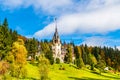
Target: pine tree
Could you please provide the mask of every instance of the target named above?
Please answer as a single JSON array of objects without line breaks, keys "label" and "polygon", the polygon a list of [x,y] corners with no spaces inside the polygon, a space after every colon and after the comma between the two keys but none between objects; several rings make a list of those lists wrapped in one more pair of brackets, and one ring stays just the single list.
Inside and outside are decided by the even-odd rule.
[{"label": "pine tree", "polygon": [[76,58],[76,64],[78,68],[80,68],[84,67],[84,63],[82,58],[81,55],[82,57],[82,52],[81,47],[76,46],[74,52],[75,50]]},{"label": "pine tree", "polygon": [[90,53],[88,54],[89,64],[90,66],[91,64],[91,70],[94,70],[94,67],[97,63],[97,61],[94,55]]},{"label": "pine tree", "polygon": [[67,50],[67,54],[66,55],[67,61],[68,63],[72,63],[72,58],[73,50],[72,52],[72,47],[69,43]]},{"label": "pine tree", "polygon": [[43,42],[40,42],[41,50],[42,54],[43,52],[45,56],[48,60],[49,58],[50,64],[53,64],[54,62],[53,53],[51,48],[51,44],[47,41]]},{"label": "pine tree", "polygon": [[8,27],[8,24],[7,19],[5,19],[2,26],[0,28],[0,53],[1,53],[0,57],[1,59],[5,59],[5,55],[6,57],[11,49],[12,43],[12,37],[10,33],[10,31]]},{"label": "pine tree", "polygon": [[31,56],[33,60],[34,58],[35,60],[35,56],[38,50],[38,41],[34,38],[30,39],[28,39],[25,43],[26,48],[28,52],[28,56]]}]

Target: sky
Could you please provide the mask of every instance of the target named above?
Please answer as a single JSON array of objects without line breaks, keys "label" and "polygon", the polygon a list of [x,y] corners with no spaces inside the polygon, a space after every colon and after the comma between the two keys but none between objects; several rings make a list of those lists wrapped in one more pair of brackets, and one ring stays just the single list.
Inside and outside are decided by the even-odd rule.
[{"label": "sky", "polygon": [[55,30],[55,25],[54,18],[57,18],[57,26],[60,37],[62,41],[71,42],[69,41],[74,41],[74,43],[78,45],[81,44],[86,44],[90,46],[108,46],[112,47],[117,46],[120,50],[120,4],[120,0],[0,0],[0,22],[3,22],[4,18],[6,18],[8,19],[9,27],[14,30],[17,30],[19,34],[20,34],[29,38],[34,37],[39,40],[47,39],[51,40]]}]

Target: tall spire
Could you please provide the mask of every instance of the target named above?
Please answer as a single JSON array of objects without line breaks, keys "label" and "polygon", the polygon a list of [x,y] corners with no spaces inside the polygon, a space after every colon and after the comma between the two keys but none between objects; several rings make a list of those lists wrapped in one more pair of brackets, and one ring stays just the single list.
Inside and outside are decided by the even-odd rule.
[{"label": "tall spire", "polygon": [[54,18],[55,28],[55,32],[53,38],[53,42],[59,42],[60,40],[57,28],[57,20],[58,19]]},{"label": "tall spire", "polygon": [[55,32],[57,32],[57,20],[56,16],[54,20],[55,22]]}]

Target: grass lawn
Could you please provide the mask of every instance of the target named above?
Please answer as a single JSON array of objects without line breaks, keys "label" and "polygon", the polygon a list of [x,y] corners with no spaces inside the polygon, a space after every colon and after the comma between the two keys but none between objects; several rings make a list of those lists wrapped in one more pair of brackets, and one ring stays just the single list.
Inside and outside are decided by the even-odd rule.
[{"label": "grass lawn", "polygon": [[[86,69],[76,69],[75,66],[71,66],[68,64],[55,64],[50,66],[49,75],[49,79],[52,80],[87,80],[85,79],[92,80],[101,79],[99,80],[104,79],[102,80],[107,79],[112,80],[119,79],[120,79],[120,76],[118,74],[108,73],[102,73],[101,75],[97,73],[91,71],[91,70],[84,68]],[[26,64],[28,65],[26,67],[28,71],[28,75],[27,79],[24,80],[34,80],[39,79],[39,73],[38,69],[39,70],[37,66],[34,66],[30,64]],[[63,66],[65,70],[59,70],[60,66],[61,65]]]}]

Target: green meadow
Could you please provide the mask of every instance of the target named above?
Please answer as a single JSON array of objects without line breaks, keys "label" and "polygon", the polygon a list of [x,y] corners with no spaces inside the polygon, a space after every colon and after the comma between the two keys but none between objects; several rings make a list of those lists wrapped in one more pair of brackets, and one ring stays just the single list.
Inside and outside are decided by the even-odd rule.
[{"label": "green meadow", "polygon": [[[99,71],[97,69],[94,71],[92,71],[86,68],[81,69],[77,69],[76,66],[68,64],[53,64],[55,65],[51,65],[49,69],[49,79],[47,80],[106,80],[104,79],[112,80],[116,80],[120,79],[120,76],[117,72],[116,74],[108,72],[103,73],[99,74]],[[39,70],[37,66],[34,66],[30,64],[27,64],[26,69],[27,67],[28,73],[27,79],[23,79],[26,80],[38,80],[40,79]],[[64,69],[65,70],[62,70],[58,69],[62,66]]]}]

